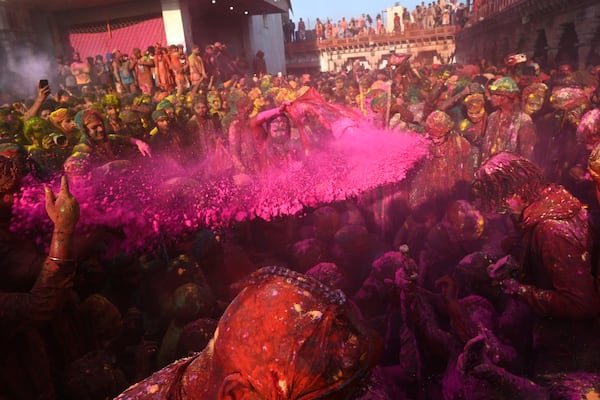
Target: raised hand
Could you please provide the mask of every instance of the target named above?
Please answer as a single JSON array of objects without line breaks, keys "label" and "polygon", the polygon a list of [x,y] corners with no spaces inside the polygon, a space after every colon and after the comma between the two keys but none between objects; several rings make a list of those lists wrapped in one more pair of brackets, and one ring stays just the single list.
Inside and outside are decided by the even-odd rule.
[{"label": "raised hand", "polygon": [[53,222],[55,226],[55,231],[72,232],[79,218],[80,212],[79,205],[77,201],[70,192],[67,177],[62,175],[60,191],[56,196],[49,187],[45,187],[45,202],[47,214]]}]

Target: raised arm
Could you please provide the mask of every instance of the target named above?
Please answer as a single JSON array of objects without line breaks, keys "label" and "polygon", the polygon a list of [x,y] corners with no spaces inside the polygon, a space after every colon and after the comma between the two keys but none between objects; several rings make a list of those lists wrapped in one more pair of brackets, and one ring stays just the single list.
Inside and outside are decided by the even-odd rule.
[{"label": "raised arm", "polygon": [[69,191],[67,178],[63,175],[59,192],[56,196],[50,189],[46,188],[45,198],[47,212],[54,225],[49,253],[34,285],[29,293],[0,293],[0,320],[4,326],[11,326],[11,333],[16,334],[32,325],[50,320],[63,306],[67,298],[68,291],[72,286],[75,273],[75,264],[73,242],[75,226],[79,218],[79,204]]}]

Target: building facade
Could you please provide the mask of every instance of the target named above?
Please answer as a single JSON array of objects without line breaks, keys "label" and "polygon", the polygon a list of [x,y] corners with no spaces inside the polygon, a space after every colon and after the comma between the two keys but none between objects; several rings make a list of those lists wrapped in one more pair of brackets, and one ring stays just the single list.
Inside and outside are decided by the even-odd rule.
[{"label": "building facade", "polygon": [[425,30],[418,27],[406,27],[402,32],[392,32],[343,38],[336,38],[320,40],[309,40],[287,43],[285,48],[288,71],[299,72],[338,72],[347,69],[357,62],[369,69],[379,69],[385,66],[390,58],[394,55],[410,55],[413,59],[426,64],[437,63],[447,63],[453,60],[455,49],[455,36],[459,29],[457,26],[448,25]]},{"label": "building facade", "polygon": [[497,65],[502,63],[505,56],[511,53],[524,53],[530,58],[538,60],[541,64],[550,66],[566,62],[582,68],[588,65],[600,65],[600,2],[596,0],[481,0],[464,30],[457,34],[457,62],[472,63],[484,58]]}]

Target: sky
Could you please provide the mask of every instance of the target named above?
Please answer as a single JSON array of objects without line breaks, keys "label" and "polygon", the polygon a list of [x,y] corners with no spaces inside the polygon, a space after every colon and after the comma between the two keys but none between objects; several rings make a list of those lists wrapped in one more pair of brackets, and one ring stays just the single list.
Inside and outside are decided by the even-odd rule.
[{"label": "sky", "polygon": [[292,20],[297,23],[301,16],[306,24],[308,29],[313,29],[317,17],[324,21],[329,18],[336,22],[344,16],[348,20],[352,17],[357,17],[363,14],[370,14],[374,21],[376,15],[386,9],[393,6],[397,3],[402,6],[406,7],[412,11],[416,5],[421,3],[421,0],[404,0],[400,1],[392,0],[291,0],[293,12],[291,14]]}]

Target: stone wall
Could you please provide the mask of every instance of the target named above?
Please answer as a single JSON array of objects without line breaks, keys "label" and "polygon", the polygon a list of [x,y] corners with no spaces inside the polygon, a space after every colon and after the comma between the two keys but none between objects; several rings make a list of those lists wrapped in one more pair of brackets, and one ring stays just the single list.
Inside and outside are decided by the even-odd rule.
[{"label": "stone wall", "polygon": [[551,68],[561,62],[569,62],[581,68],[591,64],[600,64],[600,3],[595,0],[523,0],[511,7],[494,15],[472,21],[464,30],[457,34],[456,40],[457,51],[456,56],[458,62],[471,63],[485,58],[495,64],[501,64],[505,56],[511,53],[524,53],[530,58],[535,57]]}]

